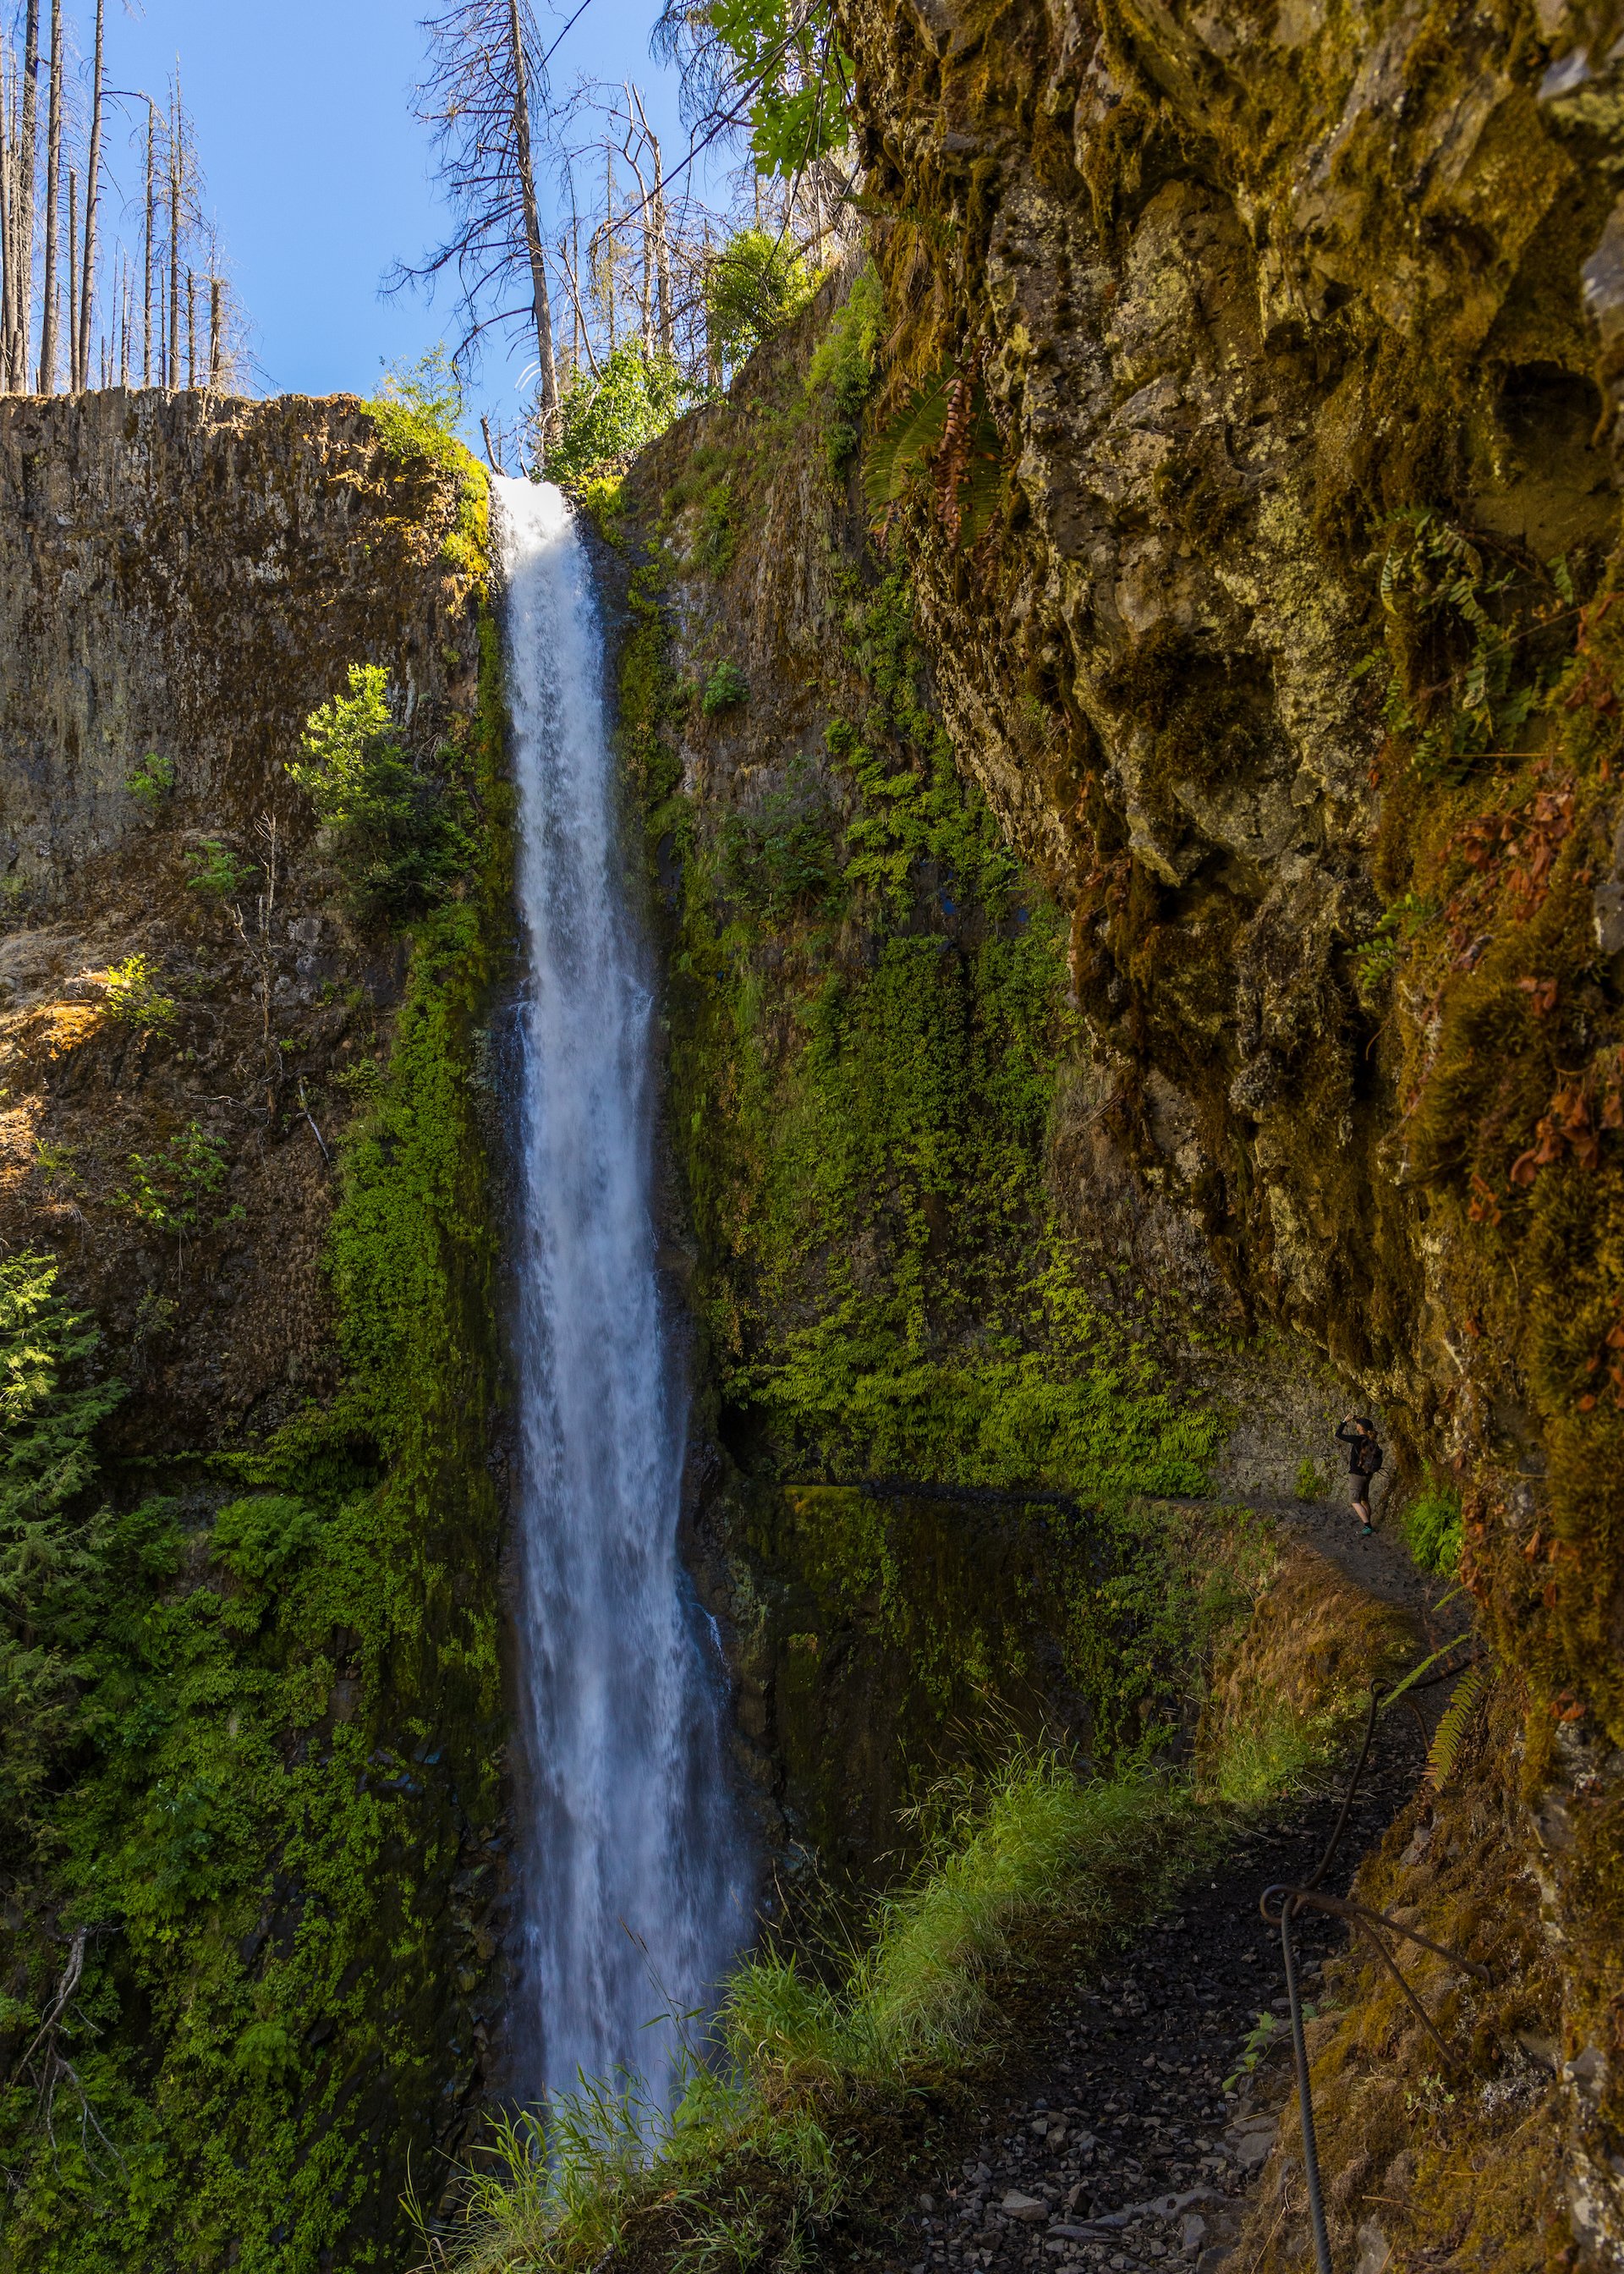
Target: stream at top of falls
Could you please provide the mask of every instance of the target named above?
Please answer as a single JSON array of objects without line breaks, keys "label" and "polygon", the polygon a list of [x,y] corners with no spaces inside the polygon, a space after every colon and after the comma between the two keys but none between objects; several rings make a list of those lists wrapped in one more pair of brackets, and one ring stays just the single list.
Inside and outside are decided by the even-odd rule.
[{"label": "stream at top of falls", "polygon": [[677,1551],[688,1397],[658,1284],[652,1189],[652,968],[618,824],[616,778],[605,708],[604,644],[590,562],[565,499],[553,486],[499,478],[492,484],[504,579],[505,670],[518,803],[517,893],[526,948],[522,1005],[515,1371],[519,1426],[516,1487],[519,1984],[509,2030],[515,2083],[531,2097],[636,2078],[638,2097],[667,2109],[680,2084],[684,2041],[750,1929],[749,1857],[724,1768],[725,1670]]}]

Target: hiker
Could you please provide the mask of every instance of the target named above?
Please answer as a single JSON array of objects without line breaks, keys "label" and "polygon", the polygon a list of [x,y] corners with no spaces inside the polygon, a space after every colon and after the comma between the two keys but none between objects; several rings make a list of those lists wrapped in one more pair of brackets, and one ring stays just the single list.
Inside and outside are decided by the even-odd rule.
[{"label": "hiker", "polygon": [[1349,1446],[1349,1465],[1352,1488],[1352,1510],[1361,1517],[1361,1536],[1370,1534],[1372,1530],[1369,1496],[1371,1480],[1382,1465],[1384,1455],[1378,1439],[1375,1422],[1368,1417],[1347,1415],[1335,1432],[1336,1438]]}]

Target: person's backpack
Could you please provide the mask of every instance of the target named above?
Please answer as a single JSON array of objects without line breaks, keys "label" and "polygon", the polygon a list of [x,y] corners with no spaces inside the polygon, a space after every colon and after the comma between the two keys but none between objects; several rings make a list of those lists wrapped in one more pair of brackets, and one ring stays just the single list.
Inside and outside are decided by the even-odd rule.
[{"label": "person's backpack", "polygon": [[1367,1438],[1362,1442],[1357,1452],[1358,1472],[1365,1478],[1372,1478],[1383,1465],[1384,1454],[1381,1446],[1372,1439]]}]

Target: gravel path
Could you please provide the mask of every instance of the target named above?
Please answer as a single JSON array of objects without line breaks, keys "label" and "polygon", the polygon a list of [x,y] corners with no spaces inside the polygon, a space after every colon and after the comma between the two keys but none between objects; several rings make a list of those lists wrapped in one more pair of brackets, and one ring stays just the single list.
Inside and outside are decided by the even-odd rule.
[{"label": "gravel path", "polygon": [[[1267,2157],[1290,2082],[1288,2014],[1278,1939],[1259,1916],[1259,1895],[1269,1883],[1297,1880],[1314,1867],[1335,1818],[1338,1798],[1329,1796],[1258,1831],[1206,1881],[1186,1889],[1181,1910],[1145,1932],[1109,1975],[1057,1992],[1046,2038],[1020,2082],[984,2104],[981,2133],[958,2167],[939,2172],[886,2256],[899,2274],[977,2269],[1004,2274],[1131,2270],[1172,2263],[1212,2274],[1226,2263],[1252,2180]],[[1357,1864],[1413,1792],[1425,1755],[1413,1719],[1399,1713],[1382,1724],[1375,1758],[1327,1885],[1344,1892]],[[1343,1930],[1321,1915],[1304,1913],[1297,1928],[1307,1997]],[[1249,2034],[1264,2011],[1276,2015],[1274,2050],[1226,2094]]]}]

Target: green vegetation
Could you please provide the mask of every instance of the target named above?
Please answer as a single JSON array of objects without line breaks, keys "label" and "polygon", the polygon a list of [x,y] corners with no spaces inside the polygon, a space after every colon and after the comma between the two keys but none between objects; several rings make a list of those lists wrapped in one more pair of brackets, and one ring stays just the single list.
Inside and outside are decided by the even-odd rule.
[{"label": "green vegetation", "polygon": [[[203,1128],[195,1118],[154,1155],[132,1154],[126,1164],[126,1186],[115,1195],[115,1205],[124,1207],[157,1230],[182,1237],[226,1219],[227,1211],[215,1206],[216,1196],[228,1179],[225,1141]],[[240,1217],[240,1208],[229,1212]]]},{"label": "green vegetation", "polygon": [[136,953],[109,968],[105,976],[105,998],[109,1013],[119,1023],[162,1034],[173,1021],[177,1008],[175,999],[162,992],[159,970],[145,954]]},{"label": "green vegetation", "polygon": [[[470,816],[462,875],[417,918],[394,1037],[341,1141],[332,1258],[344,1380],[333,1403],[300,1411],[267,1442],[148,1470],[95,1457],[92,1433],[119,1392],[95,1374],[97,1336],[58,1304],[44,1258],[0,1263],[0,1682],[5,1696],[0,1769],[16,1802],[0,1829],[9,1909],[0,1925],[0,2156],[7,2172],[6,2262],[46,2274],[120,2274],[131,2265],[314,2272],[321,2264],[389,2267],[406,2144],[436,2137],[447,2075],[474,2059],[466,1991],[484,1963],[473,1924],[498,1815],[497,1505],[485,1456],[496,1384],[494,1252],[473,1073],[482,1004],[507,934],[505,807],[494,634],[485,624],[481,712],[451,754],[466,776]],[[223,1148],[194,1124],[141,1163],[130,1198],[170,1228],[211,1216],[229,1182]],[[312,727],[318,745],[369,754],[327,708]],[[83,1974],[53,2021],[65,1968]]]},{"label": "green vegetation", "polygon": [[561,391],[559,432],[546,449],[545,477],[572,493],[621,471],[637,451],[662,433],[689,404],[688,386],[675,358],[633,341],[621,343],[610,352],[597,373],[584,365],[571,372]]},{"label": "green vegetation", "polygon": [[703,17],[703,36],[725,49],[731,61],[720,81],[743,110],[750,124],[750,147],[757,173],[797,182],[816,158],[844,145],[849,131],[844,99],[854,74],[851,58],[837,47],[826,0],[787,11],[780,0],[711,0]]},{"label": "green vegetation", "polygon": [[730,367],[742,362],[763,340],[791,319],[810,297],[816,284],[801,255],[786,237],[753,226],[729,237],[714,255],[705,278],[707,330],[714,352]]},{"label": "green vegetation", "polygon": [[127,777],[126,786],[131,794],[151,814],[155,814],[172,793],[175,786],[176,768],[172,757],[156,753],[148,753],[139,766]]},{"label": "green vegetation", "polygon": [[722,659],[715,665],[702,692],[701,708],[704,717],[712,717],[724,711],[744,704],[748,698],[748,683],[743,673],[731,660]]},{"label": "green vegetation", "polygon": [[831,474],[838,479],[858,453],[864,410],[877,378],[884,317],[883,290],[873,267],[866,261],[854,275],[846,297],[835,312],[827,334],[816,349],[808,369],[806,388],[808,400],[820,403],[823,412],[825,456]]},{"label": "green vegetation", "polygon": [[473,462],[457,431],[464,411],[464,390],[442,343],[414,363],[390,365],[380,383],[378,395],[365,403],[387,453],[398,462],[425,457],[452,474],[463,475]]},{"label": "green vegetation", "polygon": [[1414,1560],[1423,1570],[1454,1578],[1459,1567],[1462,1547],[1462,1500],[1458,1487],[1437,1477],[1430,1465],[1426,1469],[1422,1490],[1405,1510],[1401,1521],[1403,1535]]},{"label": "green vegetation", "polygon": [[718,842],[719,882],[724,894],[768,923],[778,924],[826,901],[839,877],[838,820],[823,784],[808,764],[793,765],[784,785],[767,792],[755,806],[731,810],[723,819]]},{"label": "green vegetation", "polygon": [[1330,1480],[1318,1466],[1311,1457],[1304,1456],[1298,1466],[1294,1488],[1297,1498],[1304,1502],[1313,1502],[1326,1497],[1330,1488]]},{"label": "green vegetation", "polygon": [[92,1525],[78,1510],[96,1472],[93,1433],[124,1395],[120,1383],[97,1372],[102,1337],[93,1324],[67,1307],[56,1291],[57,1264],[46,1254],[30,1252],[0,1260],[0,1856],[39,1832],[41,1803],[54,1771],[77,1736],[79,1653],[86,1631],[86,1599],[93,1596],[102,1562]]},{"label": "green vegetation", "polygon": [[402,468],[429,467],[447,479],[455,499],[454,517],[443,540],[441,557],[446,565],[477,584],[484,577],[487,566],[489,484],[485,470],[470,452],[459,432],[465,404],[462,385],[443,345],[438,345],[414,364],[397,364],[387,372],[377,395],[362,405],[372,418],[386,456]]},{"label": "green vegetation", "polygon": [[199,846],[186,854],[190,888],[210,899],[229,900],[241,894],[257,873],[253,864],[241,861],[230,848],[218,840],[205,838]]},{"label": "green vegetation", "polygon": [[650,2161],[637,2148],[652,2113],[633,2095],[622,2109],[593,2097],[563,2100],[552,2120],[508,2130],[466,2193],[462,2232],[436,2243],[455,2274],[564,2273],[635,2244],[672,2267],[801,2263],[808,2221],[827,2219],[861,2183],[853,2132],[986,2052],[990,1984],[1014,1943],[1043,1924],[1077,1945],[1100,1941],[1136,1902],[1151,1908],[1177,1876],[1173,1850],[1183,1834],[1192,1856],[1198,1820],[1180,1788],[1145,1777],[1086,1782],[1054,1755],[1017,1752],[980,1792],[963,1796],[931,1864],[908,1888],[881,1904],[854,1947],[830,1951],[822,1968],[771,1950],[742,1964],[729,1984],[716,2026],[718,2063],[693,2062],[686,2094]]},{"label": "green vegetation", "polygon": [[462,880],[472,856],[474,820],[466,787],[461,781],[435,779],[413,762],[402,745],[388,703],[388,674],[380,666],[351,665],[348,674],[349,692],[320,707],[308,722],[303,743],[308,758],[288,764],[288,774],[308,794],[342,876],[347,901],[359,922],[397,925],[420,915]]},{"label": "green vegetation", "polygon": [[[1267,1730],[1252,1726],[1262,1696],[1221,1717],[1197,1775],[1152,1771],[1142,1753],[1109,1775],[1091,1775],[1053,1749],[1017,1744],[985,1778],[955,1777],[936,1795],[929,1847],[906,1885],[875,1903],[864,1925],[812,1953],[771,1945],[742,1963],[729,1983],[716,2024],[712,2060],[695,2059],[675,2117],[662,2125],[633,2093],[623,2105],[591,2095],[563,2099],[548,2118],[502,2129],[481,2170],[469,2178],[459,2227],[433,2238],[434,2261],[458,2274],[571,2274],[623,2248],[643,2263],[695,2270],[721,2262],[787,2266],[803,2263],[813,2222],[824,2222],[864,2187],[865,2143],[886,2141],[914,2100],[997,2058],[1001,1996],[1011,1960],[1041,1946],[1049,1970],[1098,1962],[1116,1937],[1155,1910],[1252,1816],[1326,1770],[1358,1706],[1357,1686],[1392,1645],[1386,1627],[1372,1637],[1374,1663],[1351,1660],[1317,1678],[1304,1659],[1296,1670],[1310,1683],[1288,1735],[1276,1698]],[[1223,1626],[1201,1637],[1202,1650],[1248,1633],[1244,1593],[1231,1599]],[[1267,1602],[1267,1554],[1241,1559]],[[651,2161],[637,2146],[650,2127],[658,2142]],[[1185,1680],[1199,1681],[1199,1658],[1184,1660]]]},{"label": "green vegetation", "polygon": [[[675,830],[684,848],[672,998],[674,1114],[703,1259],[701,1299],[723,1398],[768,1420],[768,1456],[778,1474],[1098,1492],[1200,1490],[1215,1426],[1168,1390],[1154,1352],[1082,1291],[1078,1260],[1051,1216],[1044,1175],[1048,1126],[1058,1071],[1071,1046],[1059,915],[1025,883],[982,801],[960,780],[942,729],[922,704],[906,584],[896,576],[847,602],[846,638],[872,697],[861,725],[836,719],[820,765],[801,760],[749,803],[705,826],[665,787],[660,724],[667,697],[643,636],[628,653],[622,704],[657,834]],[[836,920],[857,926],[861,953],[836,945]],[[775,972],[770,1015],[763,975],[769,958]]]}]

